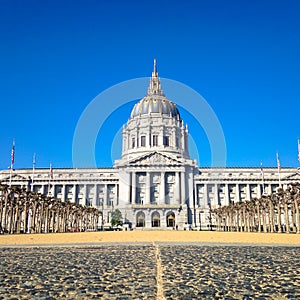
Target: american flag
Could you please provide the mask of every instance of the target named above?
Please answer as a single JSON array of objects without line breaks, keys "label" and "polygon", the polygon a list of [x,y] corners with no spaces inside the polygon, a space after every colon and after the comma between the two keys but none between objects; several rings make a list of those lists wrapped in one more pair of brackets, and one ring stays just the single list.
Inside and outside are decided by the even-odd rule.
[{"label": "american flag", "polygon": [[278,172],[280,172],[281,168],[279,156],[277,151],[276,155],[277,161]]},{"label": "american flag", "polygon": [[262,161],[260,164],[260,168],[261,172],[262,180],[264,180],[264,172],[262,164]]},{"label": "american flag", "polygon": [[11,154],[11,165],[14,165],[15,159],[15,141],[13,141],[12,149]]},{"label": "american flag", "polygon": [[52,163],[50,163],[50,171],[49,175],[51,180],[53,179],[53,174]]}]

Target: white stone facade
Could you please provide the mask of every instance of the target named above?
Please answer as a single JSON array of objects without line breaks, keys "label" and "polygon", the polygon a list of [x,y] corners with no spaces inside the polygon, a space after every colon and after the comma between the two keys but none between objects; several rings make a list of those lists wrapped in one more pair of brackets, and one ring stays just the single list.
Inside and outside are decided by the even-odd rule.
[{"label": "white stone facade", "polygon": [[[260,168],[202,168],[197,166],[194,160],[189,159],[188,142],[188,130],[183,121],[175,104],[165,97],[161,88],[155,63],[147,95],[135,105],[128,121],[123,128],[123,134],[122,157],[116,161],[113,168],[81,169],[54,169],[52,180],[48,169],[35,169],[34,178],[31,169],[13,170],[12,184],[24,187],[43,194],[49,194],[62,200],[97,207],[103,214],[103,224],[109,224],[112,211],[117,208],[121,211],[124,223],[128,224],[134,229],[186,229],[190,227],[207,230],[213,221],[210,217],[209,209],[234,202],[249,200],[253,198],[259,198],[262,194],[274,192],[279,186],[279,181],[277,168],[264,168],[264,180]],[[282,168],[280,173],[282,187],[286,186],[291,182],[300,181],[300,175],[299,170],[295,168]],[[10,177],[10,172],[6,170],[0,172],[0,182],[9,183]]]}]

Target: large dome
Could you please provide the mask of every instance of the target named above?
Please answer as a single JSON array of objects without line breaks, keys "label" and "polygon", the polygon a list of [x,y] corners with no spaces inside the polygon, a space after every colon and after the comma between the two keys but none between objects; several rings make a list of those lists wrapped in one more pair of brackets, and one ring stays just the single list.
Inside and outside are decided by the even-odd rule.
[{"label": "large dome", "polygon": [[142,115],[147,115],[153,113],[168,115],[173,117],[177,117],[177,115],[180,119],[180,115],[178,110],[175,104],[164,96],[152,95],[147,95],[136,104],[135,104],[133,109],[131,113],[131,117],[134,117]]},{"label": "large dome", "polygon": [[156,68],[156,60],[154,60],[154,69],[152,73],[152,76],[150,80],[150,84],[148,90],[147,95],[136,104],[135,104],[133,109],[131,113],[131,118],[143,115],[158,114],[166,115],[178,118],[180,119],[180,115],[178,110],[176,106],[173,102],[166,98],[161,88],[160,82]]}]

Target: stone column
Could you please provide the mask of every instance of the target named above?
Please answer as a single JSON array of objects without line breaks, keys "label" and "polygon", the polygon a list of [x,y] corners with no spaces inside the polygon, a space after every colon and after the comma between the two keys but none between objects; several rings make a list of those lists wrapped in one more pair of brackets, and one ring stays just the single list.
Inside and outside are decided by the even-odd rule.
[{"label": "stone column", "polygon": [[104,194],[103,198],[104,206],[105,207],[107,208],[108,204],[108,189],[107,184],[104,184]]},{"label": "stone column", "polygon": [[97,184],[95,184],[94,187],[94,192],[93,201],[92,205],[95,207],[97,207],[97,199],[98,195],[97,190]]},{"label": "stone column", "polygon": [[196,183],[194,180],[194,185],[193,187],[194,191],[193,196],[194,200],[193,198],[194,214],[194,222],[195,227],[199,227],[199,207],[198,209],[199,205],[198,192],[198,188]]},{"label": "stone column", "polygon": [[162,147],[163,145],[163,141],[164,129],[162,128],[159,133],[158,138],[158,146]]},{"label": "stone column", "polygon": [[140,144],[138,139],[139,137],[138,132],[136,129],[135,138],[135,149],[137,149],[138,148],[138,144],[140,147],[139,143]]},{"label": "stone column", "polygon": [[185,172],[181,172],[180,174],[181,178],[181,203],[183,206],[186,202],[186,187]]},{"label": "stone column", "polygon": [[117,184],[115,184],[116,194],[116,198],[115,196],[116,200],[115,206],[118,206],[119,204],[119,185]]},{"label": "stone column", "polygon": [[[132,175],[130,172],[127,177],[126,175],[126,182],[127,180],[129,181],[124,184],[127,184],[128,197],[126,203],[129,204],[131,203],[131,197],[132,193],[131,189],[132,183]],[[119,183],[122,184],[122,182]]]},{"label": "stone column", "polygon": [[164,212],[160,213],[160,226],[162,229],[166,229],[167,227],[166,216]]},{"label": "stone column", "polygon": [[230,200],[229,193],[229,187],[227,183],[225,185],[225,201],[224,205],[229,205]]},{"label": "stone column", "polygon": [[214,202],[212,206],[212,208],[214,208],[218,207],[219,197],[219,193],[218,184],[215,184],[214,187],[215,191],[214,192]]},{"label": "stone column", "polygon": [[131,184],[132,191],[131,196],[132,194],[132,199],[131,203],[134,204],[136,204],[136,173],[134,172],[132,172],[132,183],[131,181],[132,186]]},{"label": "stone column", "polygon": [[175,148],[176,146],[176,129],[174,128],[172,128],[172,137],[171,146]]},{"label": "stone column", "polygon": [[175,204],[180,204],[180,177],[179,172],[175,172],[175,198],[174,196],[175,200]]},{"label": "stone column", "polygon": [[261,191],[261,184],[259,184],[261,183],[257,184],[257,198],[261,198],[261,194],[262,196]]},{"label": "stone column", "polygon": [[82,203],[80,204],[84,205],[88,204],[86,203],[87,201],[86,202],[87,198],[87,185],[85,184],[83,184],[83,194]]},{"label": "stone column", "polygon": [[50,196],[51,194],[54,198],[55,196],[55,184],[51,182],[50,183]]},{"label": "stone column", "polygon": [[150,200],[151,186],[151,174],[152,173],[148,172],[146,174],[146,185],[145,189],[146,187],[145,199],[145,203],[146,205],[150,204]]},{"label": "stone column", "polygon": [[128,130],[127,132],[127,151],[126,149],[127,153],[130,148],[131,150],[131,140]]},{"label": "stone column", "polygon": [[72,202],[75,203],[76,203],[76,194],[77,190],[76,185],[75,183],[72,188]]},{"label": "stone column", "polygon": [[184,128],[181,128],[181,147],[183,152],[185,152],[185,133]]},{"label": "stone column", "polygon": [[[45,191],[46,185],[42,184],[41,187],[41,191],[40,189],[41,194],[46,195]],[[47,186],[48,186],[48,185],[47,184]],[[36,186],[36,188],[37,188],[37,187]]]},{"label": "stone column", "polygon": [[146,135],[146,141],[145,146],[149,149],[151,146],[151,130],[149,126],[149,129]]},{"label": "stone column", "polygon": [[66,199],[66,186],[67,185],[63,184],[62,189],[62,201],[64,202]]},{"label": "stone column", "polygon": [[165,204],[165,172],[161,172],[161,177],[160,188],[159,203],[160,204]]},{"label": "stone column", "polygon": [[248,202],[251,198],[250,188],[250,184],[247,184],[246,187],[246,200],[248,200]]},{"label": "stone column", "polygon": [[239,202],[240,200],[240,195],[239,186],[240,185],[236,184],[236,191],[235,198],[235,202]]},{"label": "stone column", "polygon": [[206,183],[204,184],[203,199],[203,207],[205,208],[209,207],[209,203],[210,199],[209,201],[208,188],[208,184]]},{"label": "stone column", "polygon": [[[269,184],[268,186],[269,192],[268,190],[268,194],[271,194],[272,192],[272,184]],[[281,185],[282,185],[282,184],[281,183]]]}]

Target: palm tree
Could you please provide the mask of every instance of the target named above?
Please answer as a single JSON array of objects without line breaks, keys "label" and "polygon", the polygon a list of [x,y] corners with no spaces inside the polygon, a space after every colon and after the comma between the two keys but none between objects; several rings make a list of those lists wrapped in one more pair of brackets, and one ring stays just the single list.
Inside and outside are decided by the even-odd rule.
[{"label": "palm tree", "polygon": [[28,232],[33,233],[62,232],[66,232],[70,226],[79,228],[81,232],[86,229],[95,230],[98,228],[98,219],[100,211],[98,209],[91,207],[84,207],[76,203],[64,202],[60,200],[37,193],[32,192],[20,187],[16,186],[9,187],[0,183],[0,232],[13,234],[14,233]]},{"label": "palm tree", "polygon": [[255,218],[256,207],[255,200],[250,200],[248,203],[248,209],[249,225],[249,231],[254,232],[252,231],[256,231],[256,227]]},{"label": "palm tree", "polygon": [[[293,232],[300,233],[300,183],[290,184],[287,190],[279,189],[277,192],[267,196],[263,195],[260,199],[253,199],[249,201],[234,203],[230,203],[229,205],[217,208],[212,211],[217,221],[219,230],[223,227],[224,231],[239,231],[278,232],[282,232],[282,224],[284,224],[286,233],[290,233],[290,218],[293,222]],[[282,209],[284,216],[284,223],[282,217]]]},{"label": "palm tree", "polygon": [[291,196],[289,191],[286,191],[283,196],[283,206],[284,210],[285,226],[286,230],[285,231],[286,233],[290,233],[290,228],[289,215],[289,211],[291,199]]},{"label": "palm tree", "polygon": [[300,187],[299,185],[294,185],[293,187],[294,191],[294,195],[295,211],[296,217],[297,231],[296,231],[299,235],[300,233],[300,208],[299,210],[300,202]]},{"label": "palm tree", "polygon": [[2,210],[1,217],[1,224],[2,230],[3,232],[7,232],[7,214],[9,202],[10,192],[10,190],[7,185],[1,185],[1,189],[2,199],[1,198],[2,205],[1,205],[2,207],[1,212]]}]

